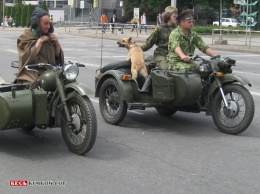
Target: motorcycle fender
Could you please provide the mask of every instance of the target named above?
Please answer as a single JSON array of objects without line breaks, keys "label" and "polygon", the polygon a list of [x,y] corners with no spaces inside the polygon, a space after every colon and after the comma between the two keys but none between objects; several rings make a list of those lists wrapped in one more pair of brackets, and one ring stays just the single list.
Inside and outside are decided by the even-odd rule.
[{"label": "motorcycle fender", "polygon": [[95,97],[99,97],[99,95],[100,89],[105,80],[109,79],[107,78],[112,78],[116,79],[117,82],[119,86],[120,92],[122,95],[123,93],[123,100],[126,101],[133,101],[133,92],[132,88],[131,83],[130,81],[123,81],[122,79],[123,75],[125,75],[126,74],[121,71],[115,70],[112,70],[108,71],[102,75],[96,84],[96,86]]},{"label": "motorcycle fender", "polygon": [[70,83],[66,85],[65,86],[65,91],[66,93],[70,93],[74,91],[76,91],[82,96],[87,96],[94,93],[92,89],[91,89],[86,85],[82,83],[77,82],[73,82],[71,83]]},{"label": "motorcycle fender", "polygon": [[[245,85],[249,85],[250,87],[252,86],[249,80],[246,78],[240,75],[232,74],[226,74],[221,78],[219,78],[220,81],[223,86],[225,83],[229,83],[238,82],[242,85],[244,86]],[[216,82],[215,82],[211,85],[208,95],[211,95],[218,87]]]}]

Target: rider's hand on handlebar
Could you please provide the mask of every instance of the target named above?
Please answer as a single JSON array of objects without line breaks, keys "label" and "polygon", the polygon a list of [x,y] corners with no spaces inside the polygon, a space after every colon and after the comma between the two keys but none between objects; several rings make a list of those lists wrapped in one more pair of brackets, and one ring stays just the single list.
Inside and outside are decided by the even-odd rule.
[{"label": "rider's hand on handlebar", "polygon": [[180,58],[185,62],[189,62],[191,60],[189,56],[185,55],[182,57]]}]

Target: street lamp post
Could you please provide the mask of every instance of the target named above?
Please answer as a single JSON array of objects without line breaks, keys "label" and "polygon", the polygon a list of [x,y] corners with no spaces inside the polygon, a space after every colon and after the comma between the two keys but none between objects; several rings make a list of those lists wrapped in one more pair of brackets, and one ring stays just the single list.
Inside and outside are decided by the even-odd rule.
[{"label": "street lamp post", "polygon": [[89,10],[90,22],[90,26],[91,24],[92,19],[91,16],[91,9],[93,2],[93,0],[88,0],[89,6]]},{"label": "street lamp post", "polygon": [[3,30],[5,28],[4,25],[4,14],[5,4],[5,0],[3,0],[3,21],[2,19],[3,25]]}]

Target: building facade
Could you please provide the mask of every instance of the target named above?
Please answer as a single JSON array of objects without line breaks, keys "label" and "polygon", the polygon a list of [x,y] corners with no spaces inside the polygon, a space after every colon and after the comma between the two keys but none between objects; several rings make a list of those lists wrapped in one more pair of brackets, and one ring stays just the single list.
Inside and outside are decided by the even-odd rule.
[{"label": "building facade", "polygon": [[[54,22],[59,21],[81,21],[83,17],[83,22],[100,22],[100,17],[103,11],[104,12],[105,12],[109,20],[109,22],[114,12],[115,12],[118,18],[122,16],[124,8],[123,5],[123,0],[69,0],[46,0],[46,4],[50,12],[53,16],[54,20]],[[64,16],[62,18],[62,11]]]}]

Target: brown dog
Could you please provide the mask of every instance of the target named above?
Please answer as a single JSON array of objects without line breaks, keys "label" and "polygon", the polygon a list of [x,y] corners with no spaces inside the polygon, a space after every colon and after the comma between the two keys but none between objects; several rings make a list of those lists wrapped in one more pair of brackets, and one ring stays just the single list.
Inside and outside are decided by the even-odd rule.
[{"label": "brown dog", "polygon": [[132,79],[138,80],[137,79],[138,75],[140,75],[144,77],[146,79],[148,75],[147,73],[147,69],[144,60],[144,54],[142,50],[139,45],[134,42],[131,37],[129,38],[124,38],[120,39],[117,43],[119,46],[120,47],[124,47],[128,49],[128,55],[127,60],[131,59],[131,69]]}]

